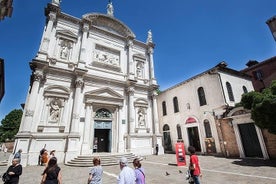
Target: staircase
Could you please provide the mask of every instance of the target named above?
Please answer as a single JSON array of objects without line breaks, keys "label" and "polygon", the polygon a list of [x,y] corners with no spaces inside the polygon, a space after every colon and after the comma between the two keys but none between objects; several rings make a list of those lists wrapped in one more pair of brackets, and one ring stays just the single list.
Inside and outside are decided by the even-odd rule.
[{"label": "staircase", "polygon": [[91,155],[85,155],[79,156],[70,161],[68,161],[65,165],[77,167],[92,167],[93,165],[93,158],[96,157],[100,157],[102,166],[108,166],[115,165],[119,164],[119,160],[121,157],[125,157],[127,158],[129,163],[133,163],[131,162],[136,158],[140,158],[138,159],[142,160],[142,158],[137,156],[132,153],[94,153]]}]

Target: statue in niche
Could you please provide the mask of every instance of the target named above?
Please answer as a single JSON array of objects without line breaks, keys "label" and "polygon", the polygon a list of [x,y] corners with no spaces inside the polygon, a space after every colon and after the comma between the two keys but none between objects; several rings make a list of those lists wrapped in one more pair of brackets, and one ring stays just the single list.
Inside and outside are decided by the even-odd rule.
[{"label": "statue in niche", "polygon": [[145,125],[145,114],[143,109],[139,109],[138,114],[138,123],[139,127],[144,127]]},{"label": "statue in niche", "polygon": [[69,42],[65,41],[64,40],[61,44],[60,57],[62,59],[68,59],[69,57],[71,47]]},{"label": "statue in niche", "polygon": [[60,114],[60,108],[58,100],[53,100],[50,104],[50,121],[58,122],[57,121],[59,120]]},{"label": "statue in niche", "polygon": [[143,70],[142,72],[143,67],[142,69],[142,64],[140,63],[141,64],[137,64],[136,71],[136,73],[137,77],[141,78],[142,76]]}]

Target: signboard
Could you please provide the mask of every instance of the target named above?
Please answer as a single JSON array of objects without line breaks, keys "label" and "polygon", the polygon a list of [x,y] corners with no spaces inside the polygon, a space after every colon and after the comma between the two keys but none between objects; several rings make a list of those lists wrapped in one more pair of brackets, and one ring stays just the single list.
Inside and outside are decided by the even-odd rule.
[{"label": "signboard", "polygon": [[185,166],[186,164],[185,154],[184,143],[180,142],[176,143],[175,146],[176,157],[177,165],[179,166]]}]

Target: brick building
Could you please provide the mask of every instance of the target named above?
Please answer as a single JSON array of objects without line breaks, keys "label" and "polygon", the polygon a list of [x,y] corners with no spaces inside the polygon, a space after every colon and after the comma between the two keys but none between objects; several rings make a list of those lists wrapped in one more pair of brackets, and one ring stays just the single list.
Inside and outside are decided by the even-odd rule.
[{"label": "brick building", "polygon": [[251,76],[252,77],[252,81],[255,91],[259,91],[260,92],[264,89],[270,86],[272,80],[276,80],[276,56],[275,56],[261,62],[251,60],[246,64],[248,67],[240,71],[247,74]]}]

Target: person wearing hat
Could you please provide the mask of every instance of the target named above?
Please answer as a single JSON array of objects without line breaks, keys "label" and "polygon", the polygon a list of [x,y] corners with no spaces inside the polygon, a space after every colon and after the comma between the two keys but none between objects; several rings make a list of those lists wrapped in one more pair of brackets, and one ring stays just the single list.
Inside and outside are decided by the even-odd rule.
[{"label": "person wearing hat", "polygon": [[128,162],[127,158],[123,157],[119,160],[119,164],[121,171],[117,179],[117,183],[120,184],[135,184],[135,182],[136,178],[135,173],[133,169],[127,166]]}]

